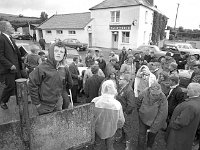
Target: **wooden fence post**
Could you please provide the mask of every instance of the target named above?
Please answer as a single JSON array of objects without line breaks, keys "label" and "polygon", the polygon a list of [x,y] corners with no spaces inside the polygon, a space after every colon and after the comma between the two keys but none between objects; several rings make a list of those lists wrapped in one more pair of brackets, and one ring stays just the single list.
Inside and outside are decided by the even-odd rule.
[{"label": "wooden fence post", "polygon": [[21,126],[21,130],[22,134],[21,133],[23,144],[24,142],[24,150],[30,150],[30,123],[28,107],[28,96],[27,89],[28,91],[27,83],[27,79],[18,79],[16,80],[17,92],[16,96],[17,102],[17,103],[19,106],[20,122]]}]

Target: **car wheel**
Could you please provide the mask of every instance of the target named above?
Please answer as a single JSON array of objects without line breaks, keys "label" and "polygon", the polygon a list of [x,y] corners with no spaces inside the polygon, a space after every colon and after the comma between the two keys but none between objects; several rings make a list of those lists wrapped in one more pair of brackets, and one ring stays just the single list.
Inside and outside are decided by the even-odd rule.
[{"label": "car wheel", "polygon": [[75,48],[78,50],[76,51],[80,51],[80,48],[79,47]]}]

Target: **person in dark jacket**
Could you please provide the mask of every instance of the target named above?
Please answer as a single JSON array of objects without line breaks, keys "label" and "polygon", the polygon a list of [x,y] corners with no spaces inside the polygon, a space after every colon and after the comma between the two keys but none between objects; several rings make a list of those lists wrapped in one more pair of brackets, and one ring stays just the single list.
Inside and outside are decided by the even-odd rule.
[{"label": "person in dark jacket", "polygon": [[54,44],[50,46],[49,51],[48,57],[46,62],[43,62],[32,71],[29,76],[29,84],[28,82],[29,93],[31,97],[32,103],[37,106],[36,107],[39,114],[40,115],[49,113],[55,111],[62,110],[62,105],[64,100],[65,101],[67,97],[67,89],[69,89],[72,87],[73,83],[71,75],[68,69],[65,64],[65,59],[67,55],[67,51],[63,42],[58,42]]},{"label": "person in dark jacket", "polygon": [[39,41],[40,47],[41,45],[42,50],[45,50],[46,41],[45,40],[42,36]]},{"label": "person in dark jacket", "polygon": [[169,122],[170,120],[174,110],[178,104],[179,104],[184,101],[184,94],[180,86],[179,85],[179,77],[175,76],[171,76],[170,78],[169,76],[170,82],[170,89],[168,97],[167,95],[168,105],[168,120],[167,120],[169,124]]},{"label": "person in dark jacket", "polygon": [[182,52],[181,52],[179,57],[177,59],[178,69],[185,69],[185,65],[187,64],[187,60],[184,53]]},{"label": "person in dark jacket", "polygon": [[100,54],[99,59],[97,59],[99,66],[99,67],[103,72],[105,75],[106,62],[103,58],[103,54]]},{"label": "person in dark jacket", "polygon": [[77,99],[78,93],[78,85],[80,78],[81,80],[81,75],[79,73],[78,66],[77,66],[79,61],[78,58],[79,57],[74,57],[73,60],[74,61],[70,64],[69,69],[70,72],[73,80],[73,86],[71,90],[72,94],[72,98],[74,103],[78,103]]},{"label": "person in dark jacket", "polygon": [[123,46],[122,51],[119,55],[119,65],[121,66],[128,57],[128,53],[126,52],[126,48],[124,47]]},{"label": "person in dark jacket", "polygon": [[200,120],[200,84],[198,83],[190,83],[187,89],[187,96],[190,97],[176,107],[174,111],[169,125],[167,131],[167,150],[192,150],[193,141],[195,137],[195,134],[197,130]]},{"label": "person in dark jacket", "polygon": [[92,51],[90,50],[88,50],[88,52],[85,58],[85,61],[86,67],[90,67],[93,63],[94,65],[94,61],[95,61],[93,56],[92,55]]},{"label": "person in dark jacket", "polygon": [[117,96],[116,97],[117,100],[121,103],[125,118],[125,122],[123,128],[125,134],[126,146],[126,150],[131,150],[131,148],[135,148],[132,150],[136,149],[138,133],[138,128],[139,124],[138,119],[138,115],[136,107],[136,97],[134,96],[134,92],[132,88],[132,86],[130,82],[131,77],[130,76],[125,74],[126,75],[121,75],[119,79],[119,91]]},{"label": "person in dark jacket", "polygon": [[200,64],[197,64],[193,66],[193,68],[194,72],[192,74],[190,79],[190,83],[193,82],[200,83]]},{"label": "person in dark jacket", "polygon": [[5,21],[0,21],[0,32],[1,30],[0,37],[0,82],[6,85],[2,92],[0,99],[0,104],[2,109],[8,109],[8,107],[6,103],[9,101],[10,97],[11,96],[15,94],[15,80],[21,77],[22,63],[21,53],[15,43],[10,36],[14,31],[14,29],[10,23],[11,22]]},{"label": "person in dark jacket", "polygon": [[92,71],[93,76],[87,79],[85,85],[85,90],[84,88],[85,94],[87,97],[87,98],[86,102],[89,103],[91,102],[93,98],[98,97],[99,87],[100,89],[101,84],[104,79],[104,77],[98,75],[98,73],[99,67],[97,65],[93,65],[91,68],[91,73]]}]

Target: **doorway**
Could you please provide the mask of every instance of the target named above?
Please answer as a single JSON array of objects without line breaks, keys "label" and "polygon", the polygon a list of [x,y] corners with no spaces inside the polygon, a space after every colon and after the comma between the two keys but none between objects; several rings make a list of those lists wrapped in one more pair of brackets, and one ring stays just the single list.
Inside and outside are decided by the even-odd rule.
[{"label": "doorway", "polygon": [[112,32],[112,48],[117,49],[118,49],[118,32],[116,31],[114,32]]}]

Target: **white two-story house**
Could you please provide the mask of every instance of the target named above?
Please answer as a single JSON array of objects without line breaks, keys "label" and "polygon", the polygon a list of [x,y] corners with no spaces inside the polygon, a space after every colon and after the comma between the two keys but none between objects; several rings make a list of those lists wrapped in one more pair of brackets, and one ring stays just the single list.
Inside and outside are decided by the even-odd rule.
[{"label": "white two-story house", "polygon": [[93,18],[92,25],[93,29],[92,34],[93,39],[92,46],[111,48],[121,49],[122,47],[131,48],[136,48],[143,44],[148,44],[151,38],[152,33],[153,15],[154,9],[153,4],[153,0],[106,0],[101,3],[91,8],[90,7],[91,14],[91,18]]}]

